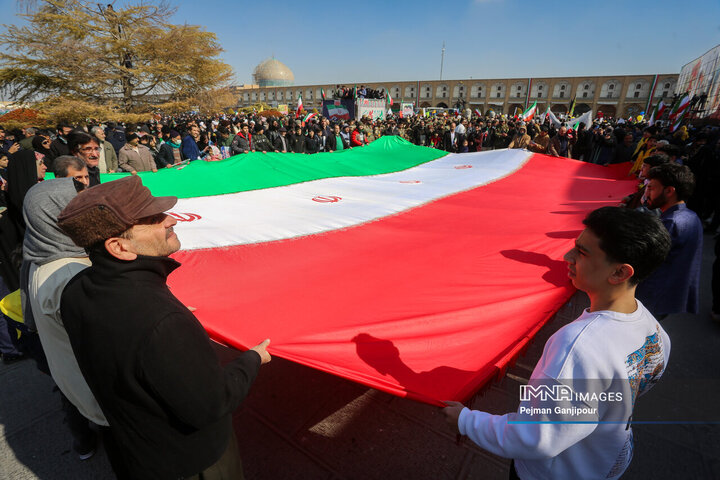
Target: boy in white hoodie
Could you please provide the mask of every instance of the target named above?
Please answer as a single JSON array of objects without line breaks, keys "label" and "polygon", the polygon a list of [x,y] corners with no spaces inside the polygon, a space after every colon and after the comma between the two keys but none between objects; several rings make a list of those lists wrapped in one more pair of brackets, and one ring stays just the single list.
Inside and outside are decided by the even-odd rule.
[{"label": "boy in white hoodie", "polygon": [[568,265],[568,275],[576,288],[589,294],[591,305],[579,318],[557,331],[548,341],[531,377],[529,386],[521,386],[521,401],[517,412],[500,416],[468,409],[458,402],[447,402],[443,412],[451,428],[469,437],[481,447],[497,455],[513,459],[509,478],[532,479],[618,479],[631,463],[633,444],[630,422],[635,400],[657,382],[667,365],[670,349],[669,338],[656,320],[635,297],[636,286],[664,261],[670,247],[670,238],[659,219],[649,214],[618,207],[604,207],[590,213],[584,221],[586,227],[564,258]]}]

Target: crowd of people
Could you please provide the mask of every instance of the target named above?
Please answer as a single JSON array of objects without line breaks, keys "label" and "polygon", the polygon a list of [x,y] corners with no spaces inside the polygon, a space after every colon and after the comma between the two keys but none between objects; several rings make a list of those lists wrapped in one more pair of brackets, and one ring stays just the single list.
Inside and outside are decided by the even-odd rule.
[{"label": "crowd of people", "polygon": [[[316,117],[306,123],[288,116],[281,118],[263,116],[261,112],[255,114],[204,118],[192,115],[159,118],[142,125],[120,125],[113,122],[84,125],[78,128],[60,123],[53,131],[31,127],[8,132],[0,129],[0,155],[6,157],[20,150],[34,151],[51,172],[53,158],[70,154],[70,141],[77,133],[85,133],[94,137],[102,148],[100,169],[102,173],[142,171],[163,168],[183,160],[193,160],[219,154],[221,147],[226,147],[229,154],[238,154],[254,151],[273,152],[315,153],[362,146],[384,135],[397,135],[417,145],[458,153],[507,148],[525,148],[534,152],[568,157],[602,165],[631,161],[641,138],[645,150],[652,149],[662,150],[674,159],[691,158],[701,143],[712,142],[716,132],[708,129],[694,129],[690,132],[685,125],[672,134],[668,128],[648,127],[641,123],[596,121],[591,125],[579,124],[575,130],[568,125],[554,125],[548,119],[543,123],[537,119],[527,122],[501,116],[437,116],[433,117],[413,116],[406,118],[392,116],[379,122],[365,118],[333,122],[326,118]],[[333,144],[332,136],[344,138],[344,142]],[[148,153],[153,161],[148,161]]]},{"label": "crowd of people", "polygon": [[[268,339],[221,368],[197,319],[166,289],[166,276],[180,265],[168,257],[180,248],[172,217],[164,214],[178,200],[174,197],[153,197],[136,173],[153,172],[198,160],[213,161],[254,152],[311,154],[360,148],[385,135],[399,136],[417,145],[458,153],[515,148],[602,165],[628,163],[628,174],[638,176],[638,186],[617,206],[595,210],[585,220],[585,229],[565,258],[573,284],[590,296],[591,309],[551,338],[532,378],[568,381],[566,368],[603,378],[626,378],[627,359],[632,358],[642,380],[631,385],[633,399],[658,381],[670,357],[670,339],[657,321],[677,312],[698,313],[703,229],[715,231],[720,224],[720,133],[719,129],[682,127],[675,133],[664,127],[607,119],[577,126],[499,116],[391,117],[378,122],[365,118],[336,122],[320,116],[305,122],[293,117],[267,117],[260,113],[231,116],[158,116],[140,125],[95,122],[83,125],[60,124],[52,131],[30,126],[17,131],[0,130],[0,168],[3,208],[0,220],[0,272],[7,289],[21,291],[24,335],[18,343],[14,321],[0,326],[0,352],[8,363],[30,354],[59,387],[77,455],[83,460],[94,454],[99,430],[118,478],[217,478],[237,478],[241,470],[230,414],[246,396],[261,365],[269,361]],[[618,478],[629,464],[632,433],[616,422],[599,428],[531,424],[509,427],[510,416],[495,416],[452,402],[443,410],[450,426],[493,453],[515,460],[511,473],[523,478]],[[713,315],[720,319],[720,277],[714,283]],[[134,175],[102,184],[100,173],[128,172]],[[47,170],[57,179],[44,181]],[[622,413],[632,415],[633,402]],[[638,346],[651,345],[639,355]]]}]

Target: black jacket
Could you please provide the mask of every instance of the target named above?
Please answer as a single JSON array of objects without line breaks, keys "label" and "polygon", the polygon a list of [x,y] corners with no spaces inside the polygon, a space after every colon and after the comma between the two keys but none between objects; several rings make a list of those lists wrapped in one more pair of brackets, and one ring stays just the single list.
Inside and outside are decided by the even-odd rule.
[{"label": "black jacket", "polygon": [[265,135],[266,135],[271,145],[275,145],[277,139],[280,135],[280,133],[275,129],[270,128],[266,133]]},{"label": "black jacket", "polygon": [[[176,161],[173,151],[173,147],[166,142],[161,145],[159,152],[155,158],[155,162],[158,169],[165,168],[169,165],[173,165]],[[180,155],[181,160],[184,160],[184,157],[182,153],[182,148],[178,148]]]},{"label": "black jacket", "polygon": [[170,291],[166,284],[167,276],[181,264],[170,258],[140,256],[134,261],[121,261],[109,255],[103,248],[91,251],[92,265],[73,278],[62,293],[61,314],[80,368],[109,423],[112,436],[119,447],[118,462],[126,467],[130,479],[175,479],[195,475],[215,463],[225,451],[232,432],[231,414],[246,396],[262,361],[257,353],[249,351],[222,367],[202,326],[190,311]]},{"label": "black jacket", "polygon": [[65,155],[70,155],[69,147],[66,139],[59,135],[56,139],[51,142],[50,149],[50,154],[46,155],[45,162],[47,167],[50,172],[54,173],[54,161],[57,157]]},{"label": "black jacket", "polygon": [[87,166],[87,168],[89,176],[89,187],[95,186],[100,184],[100,171],[99,167],[95,167]]},{"label": "black jacket", "polygon": [[443,135],[443,150],[450,152],[457,152],[459,146],[461,146],[464,139],[464,135],[455,132],[454,143],[452,137],[452,131],[446,131]]},{"label": "black jacket", "polygon": [[318,153],[322,146],[322,138],[315,135],[312,138],[308,136],[305,139],[305,149],[306,153]]},{"label": "black jacket", "polygon": [[412,131],[413,143],[417,145],[424,146],[429,146],[429,142],[430,136],[426,127],[422,127],[418,125]]},{"label": "black jacket", "polygon": [[256,151],[266,152],[274,150],[273,145],[265,134],[255,134],[253,137],[253,145]]},{"label": "black jacket", "polygon": [[119,150],[125,145],[126,141],[126,134],[124,128],[119,126],[113,129],[106,129],[106,141],[110,142],[117,154],[119,154]]},{"label": "black jacket", "polygon": [[285,145],[285,149],[283,149],[283,139],[282,135],[278,135],[273,144],[274,149],[280,152],[290,152],[292,151],[289,137],[287,135],[284,137]]},{"label": "black jacket", "polygon": [[[333,151],[337,150],[337,138],[334,133],[327,137],[326,142],[326,146],[325,150],[329,152],[329,151]],[[343,148],[346,149],[350,148],[349,144],[342,135],[339,135],[342,140],[343,144]]]},{"label": "black jacket", "polygon": [[305,136],[301,134],[289,134],[288,136],[290,140],[290,144],[292,152],[297,153],[305,153]]}]

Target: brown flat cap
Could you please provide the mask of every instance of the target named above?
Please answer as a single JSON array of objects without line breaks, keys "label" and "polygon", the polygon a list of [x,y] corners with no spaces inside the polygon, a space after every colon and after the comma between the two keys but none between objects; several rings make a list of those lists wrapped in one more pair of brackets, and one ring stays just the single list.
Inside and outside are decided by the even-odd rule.
[{"label": "brown flat cap", "polygon": [[177,201],[176,196],[154,197],[148,188],[143,185],[139,176],[130,176],[92,187],[73,198],[58,216],[58,225],[79,247],[88,247],[122,233],[134,225],[139,219],[162,213],[173,207]]}]

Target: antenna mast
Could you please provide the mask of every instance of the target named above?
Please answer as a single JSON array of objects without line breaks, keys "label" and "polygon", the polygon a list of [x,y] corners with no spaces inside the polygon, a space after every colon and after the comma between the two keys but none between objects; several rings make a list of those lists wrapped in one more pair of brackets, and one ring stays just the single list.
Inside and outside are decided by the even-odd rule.
[{"label": "antenna mast", "polygon": [[440,78],[440,80],[442,80],[443,66],[444,62],[445,46],[445,41],[443,41],[442,51],[441,56]]}]

